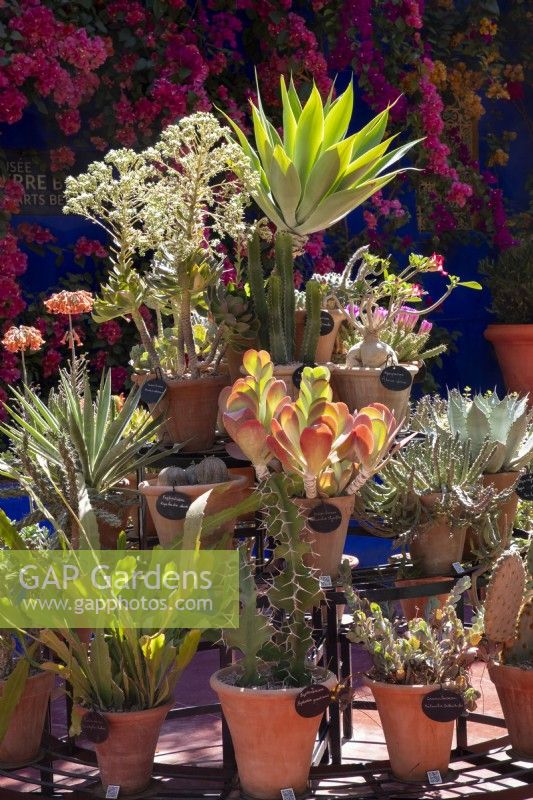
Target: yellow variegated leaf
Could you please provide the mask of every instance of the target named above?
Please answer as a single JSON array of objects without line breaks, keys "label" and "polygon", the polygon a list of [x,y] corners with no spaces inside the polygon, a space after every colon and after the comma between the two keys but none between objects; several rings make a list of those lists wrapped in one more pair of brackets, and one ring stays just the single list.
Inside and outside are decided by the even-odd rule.
[{"label": "yellow variegated leaf", "polygon": [[347,88],[331,105],[324,120],[324,137],[322,147],[323,152],[334,144],[340,142],[346,134],[351,119],[353,108],[353,85],[351,79]]},{"label": "yellow variegated leaf", "polygon": [[317,88],[314,85],[310,96],[302,111],[301,115],[298,121],[294,149],[294,162],[299,175],[302,186],[304,186],[320,148],[323,138],[323,126],[324,126],[322,101]]}]

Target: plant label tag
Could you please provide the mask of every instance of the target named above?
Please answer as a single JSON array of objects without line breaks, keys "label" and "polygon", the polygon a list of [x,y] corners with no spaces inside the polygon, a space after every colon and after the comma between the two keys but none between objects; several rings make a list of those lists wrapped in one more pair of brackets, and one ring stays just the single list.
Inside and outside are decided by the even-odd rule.
[{"label": "plant label tag", "polygon": [[533,471],[528,471],[521,476],[517,482],[515,487],[515,491],[519,498],[525,501],[533,501]]},{"label": "plant label tag", "polygon": [[452,566],[457,575],[465,574],[464,573],[465,571],[460,562],[454,562],[453,561]]},{"label": "plant label tag", "polygon": [[427,772],[428,781],[430,785],[438,785],[443,783],[442,777],[439,770],[431,770]]},{"label": "plant label tag", "polygon": [[115,800],[119,797],[120,789],[120,785],[108,785],[105,796],[106,800]]},{"label": "plant label tag", "polygon": [[334,320],[331,314],[326,310],[322,310],[320,314],[320,336],[325,336],[331,333],[334,329]]},{"label": "plant label tag", "polygon": [[296,800],[296,796],[293,789],[291,788],[287,788],[285,789],[281,789],[281,800]]},{"label": "plant label tag", "polygon": [[323,714],[328,707],[331,701],[331,693],[329,689],[322,684],[315,684],[306,687],[295,697],[295,710],[301,717],[310,718]]},{"label": "plant label tag", "polygon": [[327,575],[320,575],[319,578],[319,585],[321,589],[329,589],[333,588],[333,585],[331,576]]},{"label": "plant label tag", "polygon": [[422,709],[425,715],[433,721],[444,722],[449,722],[455,720],[463,714],[465,707],[463,699],[459,693],[449,690],[443,689],[439,689],[424,695],[422,702]]},{"label": "plant label tag", "polygon": [[294,370],[292,375],[292,379],[294,386],[298,389],[300,388],[303,372],[306,367],[314,367],[316,364],[303,364]]},{"label": "plant label tag", "polygon": [[147,381],[142,385],[140,398],[144,402],[149,405],[157,403],[165,393],[167,389],[166,383],[160,379],[152,379]]},{"label": "plant label tag", "polygon": [[106,718],[97,711],[90,711],[83,716],[81,723],[81,732],[88,740],[94,743],[101,743],[107,740],[109,733],[109,724]]},{"label": "plant label tag", "polygon": [[392,365],[384,368],[380,374],[380,381],[384,388],[393,391],[402,391],[409,388],[412,383],[412,378],[410,373],[406,368],[399,365]]},{"label": "plant label tag", "polygon": [[324,502],[319,504],[310,510],[307,521],[309,527],[314,531],[322,533],[331,533],[339,528],[342,521],[342,515],[339,509],[332,504]]},{"label": "plant label tag", "polygon": [[175,491],[165,492],[159,496],[156,502],[156,509],[165,519],[178,520],[184,519],[190,506],[190,498],[185,494]]}]

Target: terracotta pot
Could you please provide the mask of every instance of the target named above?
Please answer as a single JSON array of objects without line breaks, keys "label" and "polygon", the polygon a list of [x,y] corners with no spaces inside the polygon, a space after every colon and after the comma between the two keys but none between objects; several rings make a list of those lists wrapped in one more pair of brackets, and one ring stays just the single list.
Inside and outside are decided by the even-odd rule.
[{"label": "terracotta pot", "polygon": [[396,685],[373,681],[365,677],[363,682],[371,688],[377,706],[387,746],[392,771],[399,780],[410,782],[427,782],[427,770],[439,770],[442,776],[446,775],[449,765],[454,727],[454,722],[438,722],[432,720],[424,714],[421,704],[423,696],[439,688],[439,685]]},{"label": "terracotta pot", "polygon": [[119,527],[115,527],[101,519],[98,520],[98,529],[101,549],[110,550],[116,550],[119,533],[126,529],[130,516],[136,513],[137,509],[136,504],[128,507],[119,507],[118,514],[114,509],[112,513],[116,513],[121,519],[121,523]]},{"label": "terracotta pot", "polygon": [[[243,488],[243,497],[253,492],[256,482],[256,478],[255,469],[251,466],[244,466],[240,467],[232,467],[228,468],[229,475],[237,475],[245,478],[245,482]],[[250,521],[255,519],[255,512],[251,512],[237,517],[237,521]]]},{"label": "terracotta pot", "polygon": [[235,382],[238,378],[243,377],[241,369],[243,356],[246,351],[251,348],[256,349],[258,343],[256,337],[249,339],[238,338],[239,349],[237,349],[233,346],[229,345],[227,346],[224,354],[224,358],[227,365],[231,383]]},{"label": "terracotta pot", "polygon": [[297,399],[299,394],[299,388],[296,387],[292,379],[293,374],[296,369],[302,365],[299,362],[286,365],[274,365],[273,370],[273,374],[276,379],[283,380],[286,386],[287,395],[289,395],[294,402]]},{"label": "terracotta pot", "polygon": [[[310,718],[301,717],[295,710],[295,699],[302,690],[298,688],[271,690],[240,688],[223,682],[223,677],[231,673],[234,667],[229,667],[215,673],[211,678],[210,685],[217,694],[232,737],[242,793],[251,800],[279,800],[281,789],[292,788],[297,797],[306,791],[314,744],[321,718],[321,714]],[[322,683],[332,689],[338,682],[332,672],[327,672]],[[260,731],[259,739],[252,734]]]},{"label": "terracotta pot", "polygon": [[[164,546],[173,542],[184,531],[184,519],[167,519],[160,514],[156,506],[158,498],[165,493],[175,491],[185,495],[189,498],[191,503],[201,495],[217,486],[232,484],[232,490],[218,496],[212,497],[209,503],[208,513],[213,514],[231,507],[239,502],[245,496],[244,492],[246,488],[247,478],[242,475],[230,475],[230,481],[225,484],[212,484],[185,486],[176,486],[158,485],[156,478],[139,483],[139,491],[146,499],[149,511],[155,525],[160,544]],[[231,534],[234,528],[235,519],[217,529],[212,535],[217,538]]]},{"label": "terracotta pot", "polygon": [[[411,387],[398,391],[393,391],[385,388],[380,381],[381,368],[359,367],[347,367],[343,365],[328,364],[332,374],[331,384],[333,392],[333,400],[345,402],[351,412],[358,410],[372,403],[377,402],[384,404],[393,412],[398,422],[407,418],[411,391]],[[402,364],[401,366],[407,369],[413,378],[418,373],[418,367],[414,364]]]},{"label": "terracotta pot", "polygon": [[528,760],[533,760],[533,669],[522,669],[518,667],[489,663],[489,675],[496,687],[514,752],[518,755]]},{"label": "terracotta pot", "polygon": [[[334,326],[331,332],[319,337],[315,353],[315,362],[318,364],[325,364],[331,360],[337,336],[342,322],[345,317],[339,309],[327,310],[333,319]],[[303,340],[305,328],[306,314],[305,310],[297,310],[295,313],[295,352],[298,358],[302,355],[300,352]]]},{"label": "terracotta pot", "polygon": [[[430,599],[436,599],[438,603],[439,607],[443,607],[448,597],[448,591],[446,593],[430,596],[399,599],[403,615],[407,621],[418,617],[425,618],[426,609]],[[401,579],[395,580],[395,587],[400,588],[422,585],[423,586],[436,582],[449,582],[449,577],[439,576],[441,577],[435,577],[430,580],[426,578],[408,579]]]},{"label": "terracotta pot", "polygon": [[[100,712],[109,723],[109,735],[105,742],[94,744],[101,781],[105,792],[109,785],[120,785],[120,797],[143,792],[149,785],[152,773],[154,758],[161,727],[168,713],[173,705],[173,701],[164,705],[142,711],[124,712]],[[87,709],[78,709],[83,716]]]},{"label": "terracotta pot", "polygon": [[[229,384],[230,380],[227,374],[208,375],[196,380],[185,378],[181,380],[166,380],[167,391],[157,403],[149,405],[153,417],[160,417],[164,420],[163,433],[163,440],[168,443],[182,443],[181,452],[202,452],[210,449],[215,442],[218,408],[218,398],[222,389]],[[133,376],[132,380],[141,384],[155,376]]]},{"label": "terracotta pot", "polygon": [[[504,549],[507,547],[510,541],[514,520],[516,516],[518,504],[518,496],[514,491],[507,501],[500,505],[500,509],[498,513],[498,527],[501,539]],[[495,486],[498,491],[502,491],[513,486],[518,480],[520,476],[521,472],[500,472],[502,473],[486,474],[482,476],[483,486]],[[475,528],[469,527],[466,534],[465,544],[463,558],[467,560],[474,558],[474,551],[479,548],[479,533]]]},{"label": "terracotta pot", "polygon": [[[437,519],[420,529],[410,543],[409,548],[411,558],[416,567],[423,573],[423,577],[436,577],[454,574],[452,563],[462,561],[466,531],[466,527],[451,527],[447,519]],[[431,510],[442,495],[434,493],[421,496],[421,503]]]},{"label": "terracotta pot", "polygon": [[533,324],[514,325],[498,324],[488,325],[484,333],[485,338],[493,344],[508,392],[516,392],[521,395],[529,394],[529,403],[533,405]]},{"label": "terracotta pot", "polygon": [[[48,704],[54,683],[54,676],[50,673],[41,672],[28,678],[21,697],[11,717],[6,734],[0,744],[0,767],[19,767],[32,762],[38,757],[41,743]],[[5,681],[0,681],[0,697],[4,694]]]},{"label": "terracotta pot", "polygon": [[[302,538],[310,544],[313,552],[304,558],[306,564],[318,570],[320,574],[330,575],[334,581],[338,574],[341,563],[348,530],[349,521],[354,507],[355,495],[329,498],[308,499],[294,498],[295,504],[305,517],[306,524],[302,532]],[[340,511],[341,515],[340,523],[336,529],[331,532],[324,533],[314,530],[309,526],[308,521],[311,511],[324,503],[333,506]]]}]

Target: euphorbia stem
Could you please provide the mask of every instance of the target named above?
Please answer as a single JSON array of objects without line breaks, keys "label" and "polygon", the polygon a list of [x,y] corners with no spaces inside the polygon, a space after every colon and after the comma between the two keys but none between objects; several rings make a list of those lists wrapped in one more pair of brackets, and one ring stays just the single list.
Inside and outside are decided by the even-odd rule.
[{"label": "euphorbia stem", "polygon": [[191,313],[190,292],[188,289],[184,289],[182,294],[180,314],[180,321],[185,347],[188,357],[188,362],[189,370],[193,379],[196,379],[200,377],[191,320]]},{"label": "euphorbia stem", "polygon": [[138,330],[144,348],[148,354],[149,360],[152,368],[156,373],[161,371],[161,364],[145,322],[140,311],[136,310],[131,313],[132,319]]}]

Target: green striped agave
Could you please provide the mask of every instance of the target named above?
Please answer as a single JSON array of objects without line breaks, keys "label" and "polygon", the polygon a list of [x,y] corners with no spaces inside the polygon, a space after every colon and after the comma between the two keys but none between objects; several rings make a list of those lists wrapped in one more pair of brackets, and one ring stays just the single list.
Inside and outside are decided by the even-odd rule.
[{"label": "green striped agave", "polygon": [[283,132],[281,137],[264,112],[259,91],[257,106],[251,103],[255,147],[250,144],[244,132],[228,117],[243,150],[260,176],[259,188],[253,194],[257,204],[278,229],[302,236],[326,229],[340,220],[407,168],[384,172],[402,157],[420,140],[410,142],[387,152],[395,136],[383,140],[388,123],[389,107],[380,113],[358,132],[346,135],[352,117],[354,96],[352,82],[334,101],[332,91],[324,104],[315,84],[306,103],[302,105],[291,78],[288,89],[281,75],[281,94],[283,114]]}]

